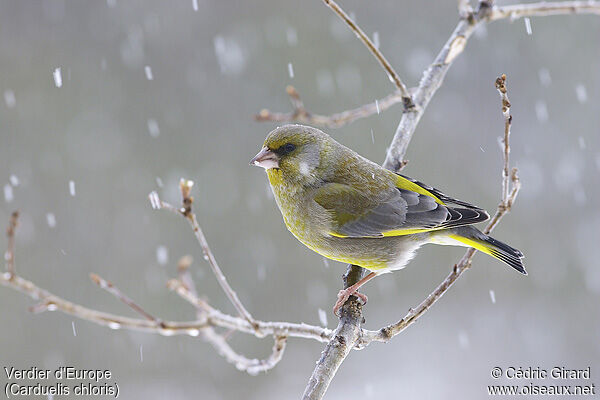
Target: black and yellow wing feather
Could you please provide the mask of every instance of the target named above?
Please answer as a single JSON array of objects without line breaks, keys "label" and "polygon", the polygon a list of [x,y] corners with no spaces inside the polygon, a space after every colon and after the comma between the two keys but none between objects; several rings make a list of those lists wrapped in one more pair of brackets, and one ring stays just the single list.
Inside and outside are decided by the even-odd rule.
[{"label": "black and yellow wing feather", "polygon": [[397,175],[395,185],[374,196],[344,183],[327,183],[317,190],[314,198],[317,203],[330,213],[332,226],[331,236],[357,238],[399,236],[469,225],[489,219],[486,211],[467,203],[448,197],[438,190],[401,175]]}]

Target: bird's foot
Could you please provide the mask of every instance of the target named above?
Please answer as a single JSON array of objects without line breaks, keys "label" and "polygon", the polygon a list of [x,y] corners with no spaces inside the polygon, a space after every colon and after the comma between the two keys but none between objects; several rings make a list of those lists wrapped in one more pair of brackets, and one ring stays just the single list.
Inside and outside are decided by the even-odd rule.
[{"label": "bird's foot", "polygon": [[336,316],[339,316],[339,309],[343,306],[350,296],[355,295],[363,304],[363,305],[367,303],[368,297],[364,294],[358,292],[356,288],[351,287],[346,289],[339,291],[336,303],[333,308],[333,311]]}]

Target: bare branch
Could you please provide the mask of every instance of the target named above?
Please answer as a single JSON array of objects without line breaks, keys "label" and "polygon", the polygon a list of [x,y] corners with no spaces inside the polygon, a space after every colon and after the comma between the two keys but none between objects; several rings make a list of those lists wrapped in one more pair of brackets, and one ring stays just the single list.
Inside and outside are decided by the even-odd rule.
[{"label": "bare branch", "polygon": [[[338,128],[359,119],[368,117],[372,115],[381,113],[396,104],[402,102],[402,96],[399,92],[395,92],[374,102],[366,104],[357,108],[330,115],[324,115],[314,114],[305,109],[302,104],[302,108],[294,108],[292,112],[286,113],[282,113],[272,112],[267,109],[264,109],[254,116],[254,120],[262,122],[268,121],[271,122],[295,122],[304,123],[316,126],[320,126],[332,128]],[[293,86],[287,86],[286,91],[292,98],[291,91],[299,100],[299,94]]]},{"label": "bare branch", "polygon": [[257,359],[250,359],[234,351],[223,336],[216,333],[212,328],[202,332],[203,338],[212,345],[219,355],[223,356],[227,361],[235,365],[238,370],[245,371],[251,375],[255,375],[273,368],[281,359],[286,348],[287,336],[274,336],[274,344],[271,355],[266,359],[261,360]]},{"label": "bare branch", "polygon": [[[260,338],[270,335],[276,337],[294,337],[312,339],[322,342],[328,342],[333,332],[329,329],[311,325],[283,322],[276,322],[254,321],[256,326],[251,325],[247,320],[222,313],[196,297],[185,284],[177,280],[170,281],[169,287],[197,308],[203,308],[206,312],[206,317],[197,320],[178,322],[158,319],[145,312],[140,313],[146,318],[142,319],[131,318],[94,310],[71,302],[54,294],[15,274],[7,273],[0,275],[0,284],[18,291],[39,302],[39,304],[33,307],[33,311],[39,312],[48,311],[57,311],[113,329],[125,329],[165,335],[168,336],[186,334],[192,336],[198,336],[200,330],[210,327],[217,327],[234,330],[253,335]],[[94,275],[93,280],[121,300],[127,298],[114,285]],[[14,213],[9,225],[14,230],[10,235],[14,235],[15,219]],[[12,245],[14,250],[14,241]]]},{"label": "bare branch", "polygon": [[173,291],[177,294],[183,299],[192,305],[199,311],[201,311],[200,315],[203,317],[206,317],[206,313],[216,313],[217,311],[205,301],[198,297],[195,290],[195,286],[192,280],[191,285],[189,281],[186,283],[180,276],[180,279],[172,279],[167,282],[167,287]]},{"label": "bare branch", "polygon": [[70,302],[39,287],[32,282],[15,275],[11,278],[6,273],[0,276],[0,284],[18,291],[40,302],[33,310],[38,312],[49,311],[58,311],[96,324],[114,329],[123,329],[165,335],[165,336],[180,335],[198,336],[198,330],[211,326],[237,330],[260,338],[271,335],[276,335],[309,339],[326,342],[331,338],[332,330],[312,325],[284,322],[274,322],[256,321],[257,330],[244,319],[226,314],[214,309],[204,319],[189,321],[171,321],[165,320],[155,321],[126,317],[95,310]]},{"label": "bare branch", "polygon": [[[151,315],[120,290],[112,283],[92,273],[91,278],[95,283],[141,315],[144,319],[137,319],[93,310],[65,300],[16,275],[14,265],[14,238],[17,221],[17,213],[13,213],[7,230],[8,242],[7,257],[7,272],[0,276],[0,284],[21,292],[40,302],[29,309],[34,312],[59,311],[113,329],[127,329],[159,334],[168,336],[180,334],[199,336],[213,346],[218,353],[239,369],[254,375],[274,367],[281,359],[285,350],[288,337],[299,337],[315,339],[322,342],[329,341],[332,332],[328,329],[309,325],[283,322],[271,322],[255,321],[224,314],[197,297],[189,271],[192,260],[190,256],[182,257],[178,264],[178,273],[181,279],[168,281],[168,286],[196,308],[198,320],[185,322],[163,321]],[[265,359],[248,358],[234,350],[227,342],[227,334],[223,335],[216,332],[215,327],[225,328],[230,332],[239,331],[261,338],[270,335],[275,340],[271,354]],[[190,220],[193,227],[198,227],[191,207],[193,202],[190,192],[192,185],[190,181],[182,181],[181,186],[184,207],[178,209],[166,203],[161,202],[156,193],[152,193],[150,197],[154,208],[163,208],[183,215]]]},{"label": "bare branch", "polygon": [[429,102],[441,85],[449,68],[458,55],[462,53],[470,36],[481,19],[488,11],[487,3],[481,2],[478,9],[470,19],[461,19],[448,40],[433,62],[427,69],[414,93],[413,98],[416,107],[403,113],[390,146],[388,148],[386,158],[383,164],[385,168],[398,172],[402,167],[404,157],[415,130]]},{"label": "bare branch", "polygon": [[221,287],[240,315],[252,325],[256,325],[251,314],[245,308],[239,299],[236,293],[228,283],[218,264],[198,223],[195,213],[192,212],[192,207],[193,199],[190,195],[190,190],[193,185],[193,181],[186,181],[182,179],[180,183],[184,206],[184,210],[182,214],[187,218],[202,249],[203,253],[209,264]]},{"label": "bare branch", "polygon": [[[237,331],[230,328],[226,334],[218,334],[215,330],[213,326],[208,326],[198,331],[201,338],[207,342],[227,361],[235,365],[239,370],[243,370],[252,375],[272,369],[281,359],[283,355],[287,341],[287,336],[280,334],[272,334],[275,341],[271,355],[266,359],[261,360],[255,359],[250,359],[236,352],[228,343],[228,334]],[[179,260],[177,268],[179,277],[179,280],[173,279],[167,282],[167,286],[195,307],[198,319],[208,318],[208,314],[219,314],[220,312],[198,297],[196,293],[195,285],[189,272],[189,268],[192,262],[191,256],[184,256]],[[254,330],[253,334],[257,336],[257,331]]]},{"label": "bare branch", "polygon": [[240,315],[255,327],[255,322],[253,318],[240,301],[236,293],[230,286],[220,268],[197,221],[196,215],[192,212],[193,198],[190,193],[193,186],[193,181],[181,179],[180,184],[180,188],[182,195],[183,208],[179,209],[165,202],[161,201],[156,192],[152,192],[149,196],[151,203],[154,208],[158,205],[164,209],[181,214],[188,220],[201,247],[205,258],[208,262],[218,282],[225,293]]},{"label": "bare branch", "polygon": [[185,287],[193,293],[196,294],[195,284],[191,276],[190,271],[191,264],[193,263],[193,257],[189,255],[185,255],[178,260],[177,267],[177,271],[179,279]]},{"label": "bare branch", "polygon": [[245,320],[241,318],[228,315],[207,305],[199,305],[199,303],[206,304],[193,293],[179,280],[172,279],[168,283],[168,287],[173,290],[180,296],[195,307],[209,307],[210,311],[206,317],[208,321],[212,325],[245,333],[253,334],[257,337],[264,337],[270,335],[286,335],[290,337],[299,337],[316,340],[322,342],[327,342],[331,336],[332,330],[302,323],[276,322],[268,322],[256,320],[256,329]]},{"label": "bare branch", "polygon": [[498,205],[498,210],[502,209],[502,212],[496,212],[492,217],[490,221],[486,227],[483,232],[487,234],[491,232],[497,225],[506,212],[510,211],[515,200],[519,192],[521,187],[521,183],[518,177],[518,172],[516,168],[513,168],[511,174],[511,179],[512,187],[505,202],[503,198],[503,201]]},{"label": "bare branch", "polygon": [[301,114],[306,114],[306,109],[305,111],[304,105],[297,91],[294,86],[290,85],[289,84],[286,88],[286,92],[290,98],[291,104],[292,102],[293,109],[298,111]]},{"label": "bare branch", "polygon": [[506,75],[503,74],[502,76],[496,79],[495,85],[500,95],[502,104],[502,111],[505,121],[505,125],[503,141],[504,147],[504,166],[502,174],[503,175],[502,186],[502,199],[505,204],[509,195],[510,176],[509,178],[509,164],[510,145],[509,147],[510,132],[512,121],[512,116],[510,113],[510,109],[511,105],[507,95],[506,79]]},{"label": "bare branch", "polygon": [[[252,375],[254,375],[272,368],[281,360],[287,341],[287,336],[278,334],[273,335],[275,342],[272,353],[267,359],[262,360],[250,359],[236,352],[227,342],[228,339],[227,334],[218,334],[212,325],[199,330],[199,335],[215,349],[219,355],[223,356],[225,360],[235,365],[239,370],[243,370]],[[189,268],[192,262],[191,256],[183,256],[178,263],[178,270],[179,280],[173,279],[167,282],[167,286],[195,307],[198,319],[203,319],[207,318],[207,314],[213,313],[217,314],[220,313],[203,300],[197,297],[195,285],[189,272]],[[235,332],[235,329],[229,329],[228,332]],[[253,333],[256,335],[256,329]]]},{"label": "bare branch", "polygon": [[359,38],[377,60],[387,73],[390,80],[397,88],[399,90],[404,102],[405,109],[412,108],[414,105],[410,94],[407,88],[391,65],[383,55],[380,50],[376,47],[370,39],[362,30],[345,12],[334,0],[324,0],[325,4],[339,16]]},{"label": "bare branch", "polygon": [[[193,257],[187,255],[180,258],[177,265],[177,270],[179,279],[172,279],[167,282],[167,286],[170,290],[174,290],[178,294],[187,301],[191,303],[196,309],[198,319],[201,319],[205,317],[207,312],[209,313],[215,310],[205,301],[199,298],[197,294],[195,284],[191,276],[189,269],[193,261]],[[185,296],[188,292],[192,296]],[[181,290],[178,288],[181,284]]]},{"label": "bare branch", "polygon": [[543,2],[523,4],[510,5],[499,7],[494,7],[491,12],[487,17],[487,21],[494,21],[507,18],[514,20],[524,17],[561,15],[572,14],[587,14],[600,15],[600,2],[596,1],[562,1],[560,2]]},{"label": "bare branch", "polygon": [[124,294],[115,286],[110,282],[100,277],[99,275],[92,273],[90,276],[91,280],[101,288],[114,296],[119,300],[128,306],[148,320],[155,322],[160,323],[160,321],[147,312],[140,306],[134,302],[134,301]]},{"label": "bare branch", "polygon": [[473,11],[469,0],[458,0],[458,8],[459,16],[462,18],[468,18],[472,15]]},{"label": "bare branch", "polygon": [[386,72],[390,80],[396,87],[397,91],[383,98],[356,108],[327,116],[309,113],[305,108],[294,86],[287,86],[286,91],[292,103],[293,111],[289,113],[274,113],[265,108],[253,117],[258,121],[285,122],[297,122],[333,128],[338,128],[357,119],[364,118],[386,110],[396,103],[402,102],[405,110],[413,109],[415,105],[409,90],[383,54],[365,33],[334,0],[324,0],[325,4],[341,18],[364,44]]},{"label": "bare branch", "polygon": [[541,16],[584,13],[600,15],[600,2],[594,1],[571,1],[547,3],[545,2],[496,7],[489,1],[480,1],[477,11],[472,14],[471,18],[462,19],[458,24],[443,48],[434,61],[425,72],[413,95],[413,100],[416,106],[403,114],[391,144],[388,150],[383,166],[394,171],[401,170],[402,162],[413,134],[420,119],[429,102],[441,85],[449,68],[458,55],[462,53],[468,40],[477,26],[482,23],[508,18],[512,19],[529,16]]},{"label": "bare branch", "polygon": [[[227,339],[222,335],[217,334],[212,326],[208,325],[196,330],[188,330],[188,334],[192,336],[201,335],[203,339],[211,344],[220,355],[239,369],[253,375],[266,371],[272,368],[281,360],[287,341],[287,336],[278,334],[273,335],[275,342],[272,353],[266,360],[250,359],[238,353],[227,343]],[[96,274],[92,274],[91,277],[94,282],[147,319],[154,322],[165,328],[161,321],[148,313],[124,294],[110,282],[103,279]],[[205,312],[214,312],[215,310],[206,303],[196,297],[182,295],[182,297],[189,301],[199,309]],[[179,264],[178,269],[190,260],[182,258]],[[178,291],[179,294],[186,293],[185,291]]]},{"label": "bare branch", "polygon": [[[317,400],[322,399],[339,367],[354,347],[361,335],[361,324],[363,320],[362,311],[362,305],[358,300],[356,296],[351,296],[347,302],[342,306],[338,326],[334,332],[331,339],[325,348],[321,355],[305,389],[303,396],[303,400]],[[350,265],[344,277],[344,288],[347,288],[360,280],[364,272],[364,269]]]},{"label": "bare branch", "polygon": [[[405,154],[415,129],[428,103],[442,83],[446,73],[452,62],[464,49],[469,38],[474,30],[479,24],[508,18],[512,20],[523,17],[574,14],[591,14],[600,15],[600,1],[580,1],[546,2],[513,5],[498,7],[493,6],[493,1],[480,1],[478,9],[474,13],[467,0],[458,0],[461,20],[445,45],[434,61],[426,71],[418,87],[414,91],[410,90],[410,96],[415,107],[405,111],[396,131],[392,144],[389,148],[384,164],[387,168],[398,171],[402,168]],[[331,128],[338,128],[357,119],[368,117],[376,113],[378,102],[380,112],[384,111],[393,105],[403,101],[403,92],[395,92],[373,103],[366,104],[357,108],[326,116],[308,112],[305,108],[299,109],[294,108],[291,113],[278,113],[264,109],[253,118],[258,121],[285,122],[296,122]]]},{"label": "bare branch", "polygon": [[5,264],[7,273],[9,277],[13,277],[15,274],[15,234],[19,215],[18,211],[14,211],[11,215],[6,233],[7,237],[7,249],[5,253]]},{"label": "bare branch", "polygon": [[152,320],[131,318],[93,310],[68,301],[53,294],[39,287],[32,282],[24,279],[15,274],[12,279],[4,276],[0,276],[0,283],[3,285],[19,291],[32,298],[39,301],[39,304],[33,307],[32,311],[36,312],[51,311],[60,311],[66,314],[104,326],[114,329],[123,328],[127,329],[161,334],[165,335],[178,334],[188,334],[190,329],[197,329],[206,325],[206,321],[177,322],[165,321],[162,324]]}]

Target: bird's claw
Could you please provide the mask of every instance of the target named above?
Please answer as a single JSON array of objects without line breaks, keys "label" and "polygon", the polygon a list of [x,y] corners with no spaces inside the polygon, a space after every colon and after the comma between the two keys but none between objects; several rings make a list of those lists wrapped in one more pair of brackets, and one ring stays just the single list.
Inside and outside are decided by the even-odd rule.
[{"label": "bird's claw", "polygon": [[339,317],[339,311],[348,299],[352,295],[356,296],[362,303],[364,306],[367,302],[368,298],[365,294],[360,293],[357,291],[352,292],[350,289],[339,290],[336,303],[333,308],[333,313]]}]

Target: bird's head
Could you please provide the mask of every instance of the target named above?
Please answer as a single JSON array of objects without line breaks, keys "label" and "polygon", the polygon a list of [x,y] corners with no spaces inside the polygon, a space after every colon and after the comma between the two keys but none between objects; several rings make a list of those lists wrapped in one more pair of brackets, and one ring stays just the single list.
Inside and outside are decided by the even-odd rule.
[{"label": "bird's head", "polygon": [[328,135],[317,129],[301,125],[285,125],[270,132],[266,139],[260,152],[250,161],[250,165],[260,166],[266,170],[276,169],[283,173],[288,179],[297,180],[303,180],[321,177],[326,166],[324,162],[333,147],[335,142]]}]

